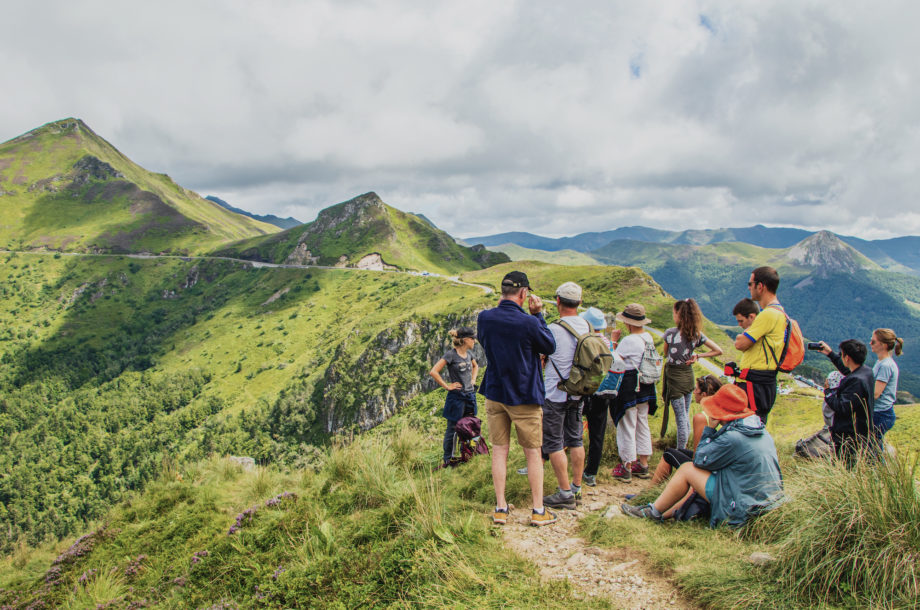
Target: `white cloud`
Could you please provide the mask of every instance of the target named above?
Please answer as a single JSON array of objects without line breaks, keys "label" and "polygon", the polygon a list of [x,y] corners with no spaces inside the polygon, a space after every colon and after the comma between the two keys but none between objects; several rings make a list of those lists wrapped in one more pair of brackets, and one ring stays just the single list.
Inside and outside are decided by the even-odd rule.
[{"label": "white cloud", "polygon": [[825,228],[869,238],[920,232],[920,172],[916,172],[920,147],[920,43],[913,31],[920,5],[904,1],[776,0],[752,3],[707,0],[658,2],[490,2],[438,3],[408,0],[178,2],[115,5],[99,0],[17,3],[5,9],[6,29],[0,43],[5,85],[0,101],[0,138],[12,137],[50,120],[77,115],[133,159],[152,170],[167,172],[183,185],[253,211],[311,220],[320,208],[373,189],[393,206],[423,214],[459,237],[520,229],[559,236],[581,232],[588,216],[597,231],[634,223],[674,229],[763,224]]}]

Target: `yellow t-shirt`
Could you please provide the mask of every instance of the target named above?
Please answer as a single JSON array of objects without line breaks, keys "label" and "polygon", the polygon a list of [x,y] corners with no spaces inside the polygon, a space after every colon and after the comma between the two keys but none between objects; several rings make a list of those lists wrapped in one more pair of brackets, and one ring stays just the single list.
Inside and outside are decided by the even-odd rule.
[{"label": "yellow t-shirt", "polygon": [[755,344],[743,353],[739,364],[742,369],[747,368],[757,370],[776,370],[778,366],[776,359],[780,358],[783,351],[786,325],[786,317],[781,309],[769,305],[757,315],[753,323],[743,334]]}]

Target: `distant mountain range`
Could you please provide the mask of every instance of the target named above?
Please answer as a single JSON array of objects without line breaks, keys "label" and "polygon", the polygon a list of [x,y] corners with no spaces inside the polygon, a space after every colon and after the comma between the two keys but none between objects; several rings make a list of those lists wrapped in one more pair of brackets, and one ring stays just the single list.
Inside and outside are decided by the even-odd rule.
[{"label": "distant mountain range", "polygon": [[80,120],[71,118],[50,123],[0,144],[0,249],[47,249],[78,252],[108,252],[195,253],[212,249],[221,243],[279,231],[277,227],[229,211],[176,184],[167,175],[150,172],[134,163]]},{"label": "distant mountain range", "polygon": [[[590,254],[616,241],[624,240],[649,243],[698,246],[727,242],[738,242],[771,249],[791,247],[817,232],[794,228],[770,227],[757,225],[750,227],[701,230],[670,231],[640,226],[623,227],[609,231],[584,233],[570,237],[550,238],[524,232],[504,233],[463,239],[464,243],[479,243],[494,249],[505,244],[513,244],[527,248],[549,251],[568,249]],[[920,275],[920,237],[910,236],[871,241],[849,236],[836,236],[866,257],[887,270]]]},{"label": "distant mountain range", "polygon": [[[920,271],[909,267],[912,254],[904,246],[920,238],[908,237],[874,242],[840,237],[826,231],[812,232],[761,227],[708,231],[665,232],[643,227],[630,227],[605,233],[591,233],[571,238],[549,239],[524,233],[499,235],[471,240],[490,243],[511,238],[521,241],[488,246],[517,260],[537,260],[565,264],[573,258],[575,244],[595,244],[614,233],[621,237],[580,254],[602,264],[640,267],[675,298],[695,297],[707,317],[730,327],[735,324],[730,312],[736,302],[747,295],[746,282],[752,269],[763,264],[775,267],[781,275],[780,299],[801,325],[805,334],[813,340],[824,340],[833,345],[846,338],[857,338],[867,343],[874,328],[891,327],[910,345],[920,345]],[[908,348],[898,361],[901,368],[901,388],[920,395],[920,352]],[[829,368],[826,358],[810,353],[804,368],[817,377]],[[766,247],[737,240],[719,241],[730,236],[785,246]],[[534,245],[571,248],[566,250],[533,250]],[[802,239],[789,243],[794,237],[803,235]]]},{"label": "distant mountain range", "polygon": [[272,214],[268,215],[258,215],[233,206],[221,199],[215,196],[208,196],[204,198],[213,202],[230,211],[252,218],[256,220],[274,225],[282,229],[286,229],[301,225],[302,222],[292,217],[282,218]]}]

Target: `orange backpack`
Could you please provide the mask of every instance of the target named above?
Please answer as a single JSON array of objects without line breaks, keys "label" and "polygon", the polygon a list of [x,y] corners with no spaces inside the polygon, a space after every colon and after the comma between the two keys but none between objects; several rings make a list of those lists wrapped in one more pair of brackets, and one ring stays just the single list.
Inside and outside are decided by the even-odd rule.
[{"label": "orange backpack", "polygon": [[784,338],[784,346],[779,359],[773,354],[778,370],[785,372],[790,372],[804,361],[805,349],[805,341],[797,321],[789,317],[780,304],[771,304],[770,307],[775,307],[781,311],[786,318],[786,328]]}]

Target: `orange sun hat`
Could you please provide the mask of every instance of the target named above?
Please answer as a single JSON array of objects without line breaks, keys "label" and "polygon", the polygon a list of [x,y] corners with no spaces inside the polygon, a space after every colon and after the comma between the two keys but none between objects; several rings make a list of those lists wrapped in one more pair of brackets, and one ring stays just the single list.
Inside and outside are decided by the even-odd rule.
[{"label": "orange sun hat", "polygon": [[731,421],[744,418],[756,413],[749,407],[746,393],[738,386],[731,384],[725,384],[714,395],[701,399],[700,404],[704,412],[711,417],[720,421]]}]

